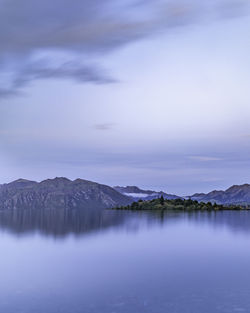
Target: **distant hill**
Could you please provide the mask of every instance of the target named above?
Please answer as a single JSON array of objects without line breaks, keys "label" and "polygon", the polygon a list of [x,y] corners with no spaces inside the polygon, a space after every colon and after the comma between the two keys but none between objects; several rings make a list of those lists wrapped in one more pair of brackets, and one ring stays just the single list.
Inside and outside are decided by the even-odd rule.
[{"label": "distant hill", "polygon": [[131,203],[131,199],[108,186],[81,179],[77,179],[73,181],[62,177],[58,177],[53,179],[48,179],[38,183],[38,182],[20,179],[7,184],[0,185],[0,209],[14,209],[37,208],[41,209],[46,208],[68,208],[91,209],[100,209],[109,208],[121,205],[126,205]]},{"label": "distant hill", "polygon": [[145,190],[141,189],[136,186],[127,186],[125,187],[115,186],[114,189],[124,195],[129,197],[134,200],[132,201],[137,201],[141,199],[144,200],[150,200],[159,198],[162,196],[166,199],[170,200],[172,199],[176,199],[180,198],[179,196],[168,194],[162,191],[159,192],[150,190]]},{"label": "distant hill", "polygon": [[195,194],[188,198],[191,198],[189,199],[205,202],[210,202],[214,203],[215,202],[219,204],[239,204],[243,205],[246,204],[250,204],[250,186],[249,184],[246,184],[242,185],[235,185],[231,187],[224,191],[219,191],[215,190],[206,194],[203,193],[199,194]]}]

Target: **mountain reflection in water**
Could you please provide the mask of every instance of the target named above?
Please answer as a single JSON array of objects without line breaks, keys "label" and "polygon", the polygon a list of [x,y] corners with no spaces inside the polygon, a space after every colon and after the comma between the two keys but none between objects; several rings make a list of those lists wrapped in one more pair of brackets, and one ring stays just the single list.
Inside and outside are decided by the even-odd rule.
[{"label": "mountain reflection in water", "polygon": [[250,258],[250,211],[196,212],[173,212],[156,211],[141,212],[106,210],[33,210],[0,211],[0,244],[2,253],[0,260],[0,312],[9,313],[84,313],[167,313],[213,313],[250,312],[250,274],[249,270]]},{"label": "mountain reflection in water", "polygon": [[44,235],[48,235],[58,237],[64,237],[70,234],[78,236],[93,232],[99,232],[114,227],[126,228],[129,231],[137,231],[142,227],[149,227],[155,225],[164,225],[168,223],[172,223],[185,220],[187,222],[202,225],[209,225],[215,229],[220,228],[226,228],[234,232],[250,232],[250,211],[244,211],[236,212],[232,211],[212,212],[174,212],[158,211],[136,212],[113,210],[78,210],[66,209],[62,210],[52,209],[41,210],[35,209],[28,209],[24,210],[8,210],[0,211],[0,231],[8,231],[17,235],[34,232],[38,232]]}]

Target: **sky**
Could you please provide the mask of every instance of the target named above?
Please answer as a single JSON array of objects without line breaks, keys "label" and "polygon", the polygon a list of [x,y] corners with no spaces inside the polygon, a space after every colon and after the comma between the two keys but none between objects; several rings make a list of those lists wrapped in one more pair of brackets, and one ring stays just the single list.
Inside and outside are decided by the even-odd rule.
[{"label": "sky", "polygon": [[250,35],[250,0],[214,0],[201,2],[197,0],[105,0],[60,0],[36,2],[32,0],[0,0],[0,184],[20,178],[40,180],[57,176],[65,176],[71,179],[82,178],[110,185],[134,185],[181,195],[188,195],[198,192],[208,192],[215,189],[225,189],[234,184],[250,183]]}]

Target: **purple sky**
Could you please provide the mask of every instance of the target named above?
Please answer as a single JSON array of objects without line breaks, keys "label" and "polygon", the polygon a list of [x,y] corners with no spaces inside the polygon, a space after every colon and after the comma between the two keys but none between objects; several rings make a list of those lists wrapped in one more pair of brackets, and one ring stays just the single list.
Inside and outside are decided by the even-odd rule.
[{"label": "purple sky", "polygon": [[136,185],[183,195],[215,189],[225,189],[231,185],[250,182],[250,122],[250,38],[250,12],[249,1],[220,0],[203,3],[193,0],[132,0],[120,1],[74,0],[35,1],[0,0],[0,168],[1,172],[0,183],[8,182],[21,177],[39,180],[56,176],[79,177],[111,185]]}]

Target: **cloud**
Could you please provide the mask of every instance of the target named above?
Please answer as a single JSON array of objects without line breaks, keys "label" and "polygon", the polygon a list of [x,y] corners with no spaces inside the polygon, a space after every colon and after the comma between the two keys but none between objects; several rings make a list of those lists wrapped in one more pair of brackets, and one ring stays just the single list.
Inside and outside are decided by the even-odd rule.
[{"label": "cloud", "polygon": [[222,158],[207,156],[189,156],[188,158],[192,160],[204,162],[215,161],[219,161],[223,160]]},{"label": "cloud", "polygon": [[[241,0],[223,0],[204,2],[196,0],[157,0],[153,1],[145,0],[126,0],[119,2],[112,0],[101,1],[97,0],[76,0],[72,1],[68,0],[39,1],[29,0],[22,1],[16,0],[0,0],[0,72],[13,71],[13,76],[8,88],[0,89],[0,97],[4,97],[18,94],[18,91],[32,81],[39,79],[70,79],[78,82],[107,83],[115,81],[103,72],[99,66],[92,66],[88,59],[103,56],[103,54],[129,43],[152,36],[161,31],[189,24],[198,20],[205,20],[212,19],[216,16],[221,17],[228,17],[248,12],[248,2]],[[32,64],[32,58],[42,53],[47,53],[49,62],[42,67]],[[61,52],[69,54],[66,60],[57,65],[51,64],[52,56]],[[86,59],[84,65],[80,59]],[[72,59],[77,61],[72,65]]]},{"label": "cloud", "polygon": [[16,70],[12,75],[9,85],[9,87],[0,89],[0,97],[7,97],[12,96],[19,95],[22,88],[28,85],[32,82],[36,80],[43,79],[70,79],[78,83],[91,82],[91,83],[100,84],[114,83],[116,80],[112,78],[107,74],[100,67],[93,65],[86,65],[79,62],[72,61],[68,61],[59,65],[51,65],[44,62],[38,62],[26,64],[25,66]]},{"label": "cloud", "polygon": [[0,88],[0,98],[7,98],[11,96],[17,95],[19,94],[17,90],[18,89],[12,88]]},{"label": "cloud", "polygon": [[246,10],[246,9],[248,5],[248,0],[229,0],[225,1],[219,1],[218,4],[218,12],[221,18],[229,18],[236,17],[240,15],[244,15],[248,13]]},{"label": "cloud", "polygon": [[103,131],[110,130],[116,125],[113,123],[104,123],[102,124],[98,124],[94,125],[94,127],[96,130]]}]

